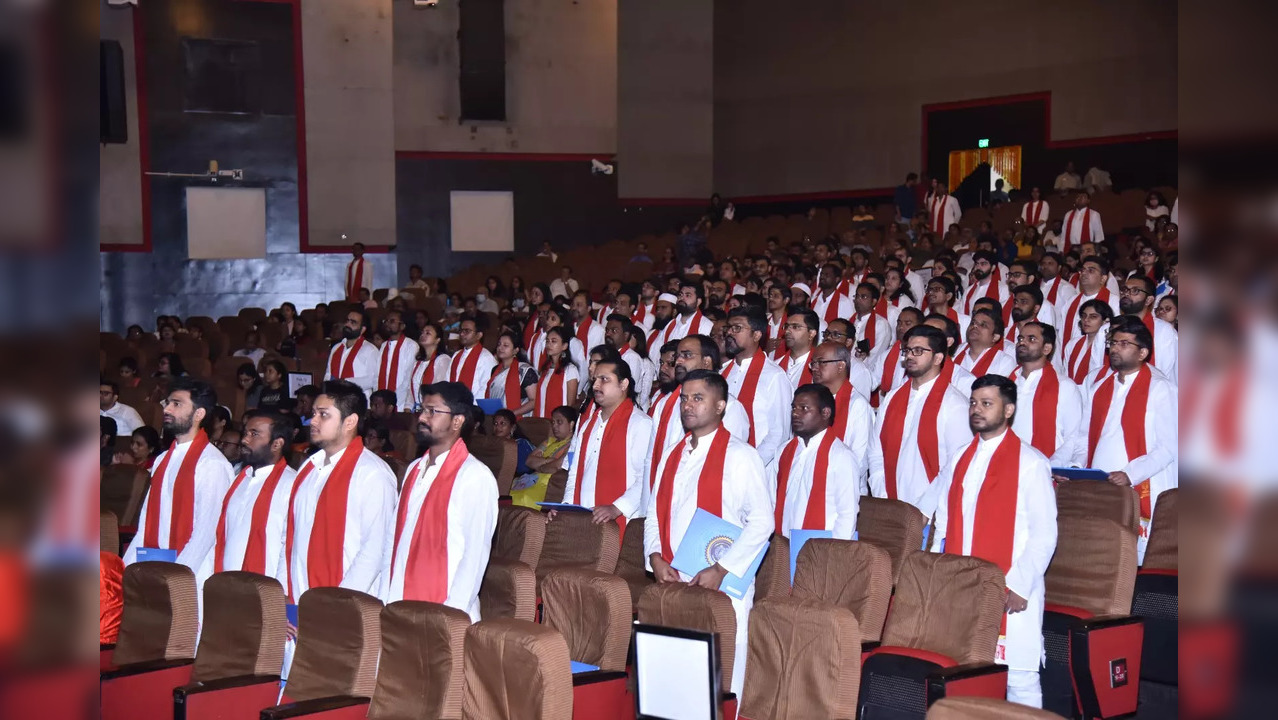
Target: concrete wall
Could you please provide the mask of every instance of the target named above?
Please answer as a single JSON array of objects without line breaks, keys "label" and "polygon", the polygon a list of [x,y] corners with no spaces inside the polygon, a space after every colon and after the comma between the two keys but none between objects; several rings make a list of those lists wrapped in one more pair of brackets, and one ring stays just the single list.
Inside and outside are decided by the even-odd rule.
[{"label": "concrete wall", "polygon": [[100,146],[99,223],[99,243],[106,245],[143,245],[141,190],[135,64],[133,37],[133,12],[130,8],[109,7],[104,0],[100,0],[100,37],[105,40],[115,40],[121,44],[123,51],[128,141],[124,144],[106,144]]},{"label": "concrete wall", "polygon": [[896,2],[892,0],[809,0],[781,5],[763,0],[721,0],[715,4],[714,31],[714,177],[717,190],[731,196],[890,187],[920,165],[921,107],[926,104],[1043,91],[1052,91],[1052,140],[1176,129],[1177,125],[1177,5],[1165,1],[1028,3],[1000,0]]},{"label": "concrete wall", "polygon": [[458,65],[458,10],[455,1],[443,0],[436,8],[416,7],[409,1],[394,2],[394,61],[395,149],[401,151],[470,151],[536,153],[611,153],[616,151],[617,103],[617,0],[505,0],[507,123],[459,123]]},{"label": "concrete wall", "polygon": [[714,0],[624,0],[620,3],[618,70],[617,152],[619,165],[619,195],[624,198],[707,198],[713,191],[714,36],[712,31]]}]

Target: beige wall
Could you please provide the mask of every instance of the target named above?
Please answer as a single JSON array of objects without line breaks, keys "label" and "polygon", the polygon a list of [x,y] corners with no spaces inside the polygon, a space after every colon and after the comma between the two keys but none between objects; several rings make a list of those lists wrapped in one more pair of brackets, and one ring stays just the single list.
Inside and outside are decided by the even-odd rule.
[{"label": "beige wall", "polygon": [[100,38],[120,41],[123,51],[128,142],[124,144],[100,144],[99,229],[100,245],[143,245],[140,167],[132,16],[133,8],[109,6],[102,0],[100,4]]},{"label": "beige wall", "polygon": [[417,7],[406,0],[395,0],[394,11],[395,150],[403,151],[452,151],[550,153],[611,153],[616,151],[617,107],[617,0],[507,0],[505,4],[507,123],[458,123],[460,108],[458,89],[458,10],[455,2],[444,0],[435,8]]},{"label": "beige wall", "polygon": [[780,4],[758,0],[719,1],[714,16],[714,177],[717,190],[731,196],[889,187],[920,166],[921,108],[924,104],[1051,90],[1053,140],[1177,129],[1177,5],[1165,0],[1082,0],[1064,3],[1031,3],[1002,0],[917,0],[913,2],[817,0]]}]

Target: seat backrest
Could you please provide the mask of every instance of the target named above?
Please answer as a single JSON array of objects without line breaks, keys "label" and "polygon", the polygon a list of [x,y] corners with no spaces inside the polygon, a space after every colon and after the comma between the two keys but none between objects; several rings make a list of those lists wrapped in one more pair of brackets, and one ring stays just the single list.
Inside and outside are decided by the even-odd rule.
[{"label": "seat backrest", "polygon": [[993,564],[974,557],[916,551],[908,554],[903,562],[892,605],[882,635],[882,644],[929,650],[949,657],[959,664],[993,662],[1005,601],[1005,581],[1002,572]]},{"label": "seat backrest", "polygon": [[622,538],[620,552],[615,573],[624,580],[630,589],[632,605],[637,605],[640,596],[645,589],[654,582],[645,569],[645,561],[643,541],[645,517],[636,517],[629,520]]},{"label": "seat backrest", "polygon": [[279,582],[272,578],[248,572],[231,571],[213,574],[204,584],[204,622],[191,679],[198,682],[245,675],[279,675],[281,671],[287,623],[285,594]]},{"label": "seat backrest", "polygon": [[1162,492],[1158,497],[1154,508],[1144,560],[1142,567],[1146,569],[1178,569],[1178,522],[1177,503],[1179,490],[1175,488]]},{"label": "seat backrest", "polygon": [[546,533],[547,524],[544,515],[532,509],[520,506],[511,505],[499,507],[496,527],[489,561],[498,559],[522,562],[530,568],[535,570],[541,555]]},{"label": "seat backrest", "polygon": [[1058,534],[1056,551],[1045,575],[1046,602],[1083,609],[1094,615],[1127,614],[1131,606],[1137,568],[1137,534],[1114,520],[1102,517],[1073,517],[1058,515]]},{"label": "seat backrest", "polygon": [[814,600],[849,610],[858,618],[862,642],[876,642],[880,639],[892,592],[891,560],[885,550],[870,543],[829,539],[812,539],[798,552],[792,594],[794,598]]},{"label": "seat backrest", "polygon": [[464,683],[462,717],[466,720],[568,720],[572,717],[572,680],[568,646],[559,632],[546,626],[520,620],[497,619],[483,621],[470,626],[466,631],[464,655]]},{"label": "seat backrest", "polygon": [[517,420],[518,426],[533,446],[538,447],[550,437],[551,433],[551,422],[549,418],[522,417]]},{"label": "seat backrest", "polygon": [[517,446],[514,440],[487,435],[474,434],[467,442],[468,451],[488,467],[496,478],[499,495],[509,495],[517,466]]},{"label": "seat backrest", "polygon": [[369,719],[433,718],[456,720],[460,719],[464,681],[464,638],[471,619],[465,612],[439,604],[419,601],[401,601],[385,606],[381,612],[381,652],[375,689],[368,713]]},{"label": "seat backrest", "polygon": [[742,718],[850,718],[855,717],[861,671],[860,662],[862,640],[855,615],[847,609],[812,600],[791,597],[767,599],[756,603],[751,612],[745,687],[740,708]]},{"label": "seat backrest", "polygon": [[545,502],[563,502],[566,488],[567,476],[567,469],[561,469],[551,474],[546,487]]},{"label": "seat backrest", "polygon": [[721,686],[727,688],[732,677],[735,659],[736,616],[730,598],[724,593],[699,587],[677,584],[655,584],[646,590],[640,598],[637,610],[639,623],[716,633],[720,654]]},{"label": "seat backrest", "polygon": [[120,546],[117,516],[113,513],[105,510],[101,510],[100,515],[100,551],[118,555],[120,552]]},{"label": "seat backrest", "polygon": [[894,584],[900,574],[902,562],[909,552],[919,550],[922,544],[922,534],[926,519],[915,507],[904,501],[870,497],[861,497],[857,526],[858,539],[878,546],[886,550],[891,560]]},{"label": "seat backrest", "polygon": [[756,576],[755,589],[755,600],[787,597],[791,594],[790,565],[790,548],[789,539],[776,532],[771,538],[767,549]]},{"label": "seat backrest", "polygon": [[625,669],[631,622],[633,617],[630,593],[627,583],[620,577],[591,570],[560,569],[547,574],[541,585],[543,608],[543,623],[559,631],[567,642],[571,659],[596,666],[605,671],[621,671]]},{"label": "seat backrest", "polygon": [[943,697],[929,707],[926,716],[926,720],[1059,720],[1060,716],[1048,711],[999,699],[983,697],[960,697]]},{"label": "seat backrest", "polygon": [[1133,532],[1139,532],[1139,502],[1136,493],[1132,488],[1115,485],[1107,482],[1085,481],[1076,481],[1059,484],[1056,491],[1058,523],[1061,519],[1084,518],[1105,518],[1127,527]]},{"label": "seat backrest", "polygon": [[290,701],[295,702],[338,695],[369,697],[373,695],[380,645],[380,614],[383,603],[370,595],[353,590],[335,587],[318,587],[305,591],[298,604],[298,638],[294,659],[283,695]]},{"label": "seat backrest", "polygon": [[118,641],[112,657],[113,664],[120,665],[146,661],[194,658],[198,625],[198,600],[195,578],[191,569],[181,564],[162,562],[137,562],[127,567],[123,576],[122,589],[124,601]]},{"label": "seat backrest", "polygon": [[545,538],[537,570],[539,578],[551,569],[568,566],[587,568],[610,574],[615,572],[620,550],[619,528],[615,522],[595,524],[590,513],[580,512],[560,512],[546,527]]},{"label": "seat backrest", "polygon": [[481,618],[510,618],[531,621],[536,619],[537,587],[537,577],[532,569],[522,561],[491,558],[486,568],[479,593]]},{"label": "seat backrest", "polygon": [[102,510],[110,512],[116,516],[118,524],[130,525],[135,520],[143,492],[148,482],[149,476],[146,470],[130,464],[114,464],[101,469],[100,502]]}]

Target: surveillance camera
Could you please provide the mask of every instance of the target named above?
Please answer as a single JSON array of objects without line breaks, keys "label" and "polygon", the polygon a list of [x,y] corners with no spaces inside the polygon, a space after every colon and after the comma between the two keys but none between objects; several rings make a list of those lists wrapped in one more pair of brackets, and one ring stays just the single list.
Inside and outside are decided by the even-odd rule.
[{"label": "surveillance camera", "polygon": [[596,159],[591,159],[591,173],[597,175],[612,175],[614,171],[614,165],[604,163]]}]

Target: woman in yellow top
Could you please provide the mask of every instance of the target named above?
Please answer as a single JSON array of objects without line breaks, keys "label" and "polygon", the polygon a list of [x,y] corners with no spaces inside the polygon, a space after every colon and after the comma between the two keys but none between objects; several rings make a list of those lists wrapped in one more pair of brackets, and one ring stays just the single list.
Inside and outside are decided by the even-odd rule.
[{"label": "woman in yellow top", "polygon": [[539,510],[537,503],[545,500],[549,479],[554,472],[567,467],[566,457],[578,418],[578,412],[570,406],[560,406],[551,412],[551,436],[526,458],[526,465],[532,471],[515,479],[511,493],[513,504]]},{"label": "woman in yellow top", "polygon": [[1027,226],[1022,229],[1016,234],[1015,239],[1018,260],[1026,260],[1033,259],[1035,249],[1042,244],[1035,226]]}]

